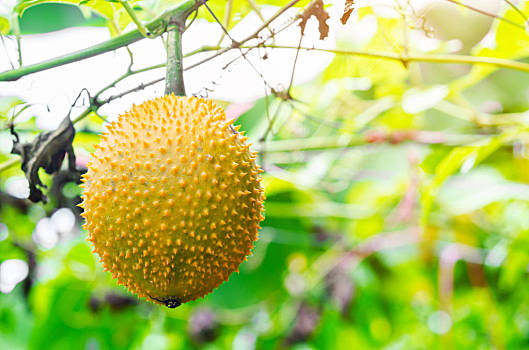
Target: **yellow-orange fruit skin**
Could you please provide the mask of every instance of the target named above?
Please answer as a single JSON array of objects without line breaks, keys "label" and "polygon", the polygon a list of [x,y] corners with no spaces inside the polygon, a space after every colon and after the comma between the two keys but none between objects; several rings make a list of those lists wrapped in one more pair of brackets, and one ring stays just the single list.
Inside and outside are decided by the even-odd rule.
[{"label": "yellow-orange fruit skin", "polygon": [[233,127],[221,107],[206,99],[168,95],[136,106],[109,125],[88,164],[88,170],[84,177],[83,208],[89,237],[104,266],[118,282],[137,295],[162,304],[164,300],[175,299],[183,303],[206,295],[228,278],[251,252],[262,218],[264,194],[261,184],[260,170],[255,161],[256,154],[251,152],[244,136]]}]

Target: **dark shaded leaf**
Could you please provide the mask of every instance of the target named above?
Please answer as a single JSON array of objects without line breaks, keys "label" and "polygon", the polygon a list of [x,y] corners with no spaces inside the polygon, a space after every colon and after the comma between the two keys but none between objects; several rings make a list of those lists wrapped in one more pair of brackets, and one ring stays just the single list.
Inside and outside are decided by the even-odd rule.
[{"label": "dark shaded leaf", "polygon": [[15,138],[12,151],[11,153],[21,155],[21,167],[24,172],[29,183],[30,191],[29,199],[34,202],[47,201],[46,197],[38,187],[44,188],[46,187],[41,181],[38,172],[40,168],[44,168],[48,174],[53,174],[60,170],[65,155],[68,154],[68,167],[70,172],[77,172],[75,165],[75,156],[72,145],[75,134],[75,130],[69,117],[66,117],[56,130],[48,132],[42,132],[31,143],[22,143],[14,129],[11,125],[11,131]]}]

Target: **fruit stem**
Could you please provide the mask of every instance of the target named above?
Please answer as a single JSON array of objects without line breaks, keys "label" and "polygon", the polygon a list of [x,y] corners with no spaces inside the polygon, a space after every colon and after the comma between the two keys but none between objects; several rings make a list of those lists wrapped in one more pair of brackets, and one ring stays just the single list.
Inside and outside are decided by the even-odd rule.
[{"label": "fruit stem", "polygon": [[183,74],[183,63],[182,40],[182,34],[185,28],[184,27],[185,19],[180,16],[171,16],[168,21],[167,34],[168,32],[167,43],[167,60],[166,69],[165,92],[166,95],[173,93],[178,96],[186,96]]}]

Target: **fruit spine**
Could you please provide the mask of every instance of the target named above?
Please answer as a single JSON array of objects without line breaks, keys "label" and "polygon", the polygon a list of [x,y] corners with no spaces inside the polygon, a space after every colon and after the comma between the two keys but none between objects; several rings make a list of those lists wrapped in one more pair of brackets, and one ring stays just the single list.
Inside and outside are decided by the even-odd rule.
[{"label": "fruit spine", "polygon": [[262,217],[264,195],[261,185],[260,168],[255,164],[256,153],[251,152],[244,136],[228,121],[222,108],[207,99],[169,95],[136,106],[109,125],[90,161],[84,179],[83,208],[89,237],[106,270],[133,293],[169,307],[201,297],[210,292],[228,278],[251,252]]}]

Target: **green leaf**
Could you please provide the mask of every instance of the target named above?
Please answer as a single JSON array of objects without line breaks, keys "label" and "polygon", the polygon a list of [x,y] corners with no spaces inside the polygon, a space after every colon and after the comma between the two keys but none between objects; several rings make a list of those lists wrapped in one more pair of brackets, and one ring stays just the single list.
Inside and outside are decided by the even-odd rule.
[{"label": "green leaf", "polygon": [[100,15],[108,19],[114,18],[114,13],[122,7],[118,4],[114,4],[110,3],[105,0],[82,0],[84,1],[76,0],[19,0],[15,7],[15,11],[21,16],[27,9],[40,4],[51,3],[61,3],[79,6],[84,6],[89,8]]},{"label": "green leaf", "polygon": [[8,118],[8,114],[12,109],[14,107],[23,103],[23,101],[19,98],[15,96],[1,96],[0,99],[0,119]]},{"label": "green leaf", "polygon": [[[257,142],[259,138],[263,135],[267,127],[266,108],[266,104],[269,103],[266,98],[262,98],[255,102],[252,108],[249,109],[239,116],[235,122],[235,124],[240,124],[242,128],[247,134],[247,135],[252,142]],[[271,98],[268,100],[272,100]]]}]

